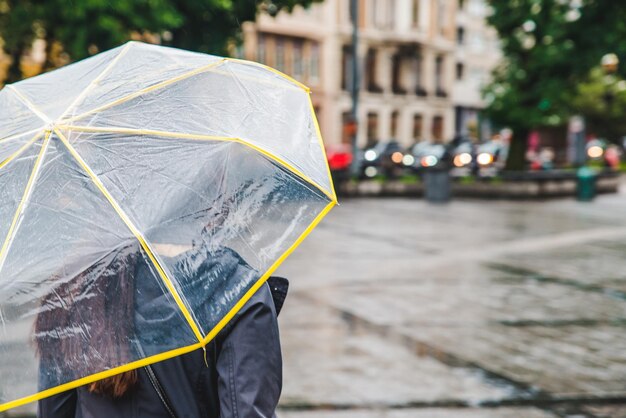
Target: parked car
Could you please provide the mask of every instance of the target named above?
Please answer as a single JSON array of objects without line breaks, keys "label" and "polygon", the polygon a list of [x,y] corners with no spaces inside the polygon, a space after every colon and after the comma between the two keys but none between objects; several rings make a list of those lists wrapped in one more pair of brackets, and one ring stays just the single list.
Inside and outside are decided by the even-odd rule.
[{"label": "parked car", "polygon": [[421,141],[410,147],[403,158],[403,164],[414,172],[420,172],[426,168],[436,167],[446,163],[447,149],[443,144],[436,144],[425,141]]},{"label": "parked car", "polygon": [[451,149],[452,167],[451,174],[456,177],[460,177],[470,175],[477,175],[479,166],[477,162],[477,151],[478,147],[470,137],[457,136],[451,142]]},{"label": "parked car", "polygon": [[381,175],[389,177],[394,177],[400,174],[403,170],[403,163],[404,154],[402,149],[398,142],[392,140],[390,141],[380,141],[375,146],[365,149],[360,164],[360,172],[362,177],[371,178]]},{"label": "parked car", "polygon": [[508,153],[508,147],[501,141],[492,140],[479,145],[478,145],[476,153],[476,162],[481,176],[494,176],[498,174],[500,170],[504,167]]}]

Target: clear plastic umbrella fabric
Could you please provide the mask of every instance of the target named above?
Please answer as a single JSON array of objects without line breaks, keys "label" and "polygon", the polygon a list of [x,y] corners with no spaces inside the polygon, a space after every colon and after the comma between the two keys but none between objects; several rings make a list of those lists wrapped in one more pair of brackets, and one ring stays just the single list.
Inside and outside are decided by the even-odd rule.
[{"label": "clear plastic umbrella fabric", "polygon": [[254,63],[133,42],[60,69],[10,85],[0,91],[0,412],[93,381],[203,347],[227,324],[243,304],[337,202],[308,88],[273,69]]}]

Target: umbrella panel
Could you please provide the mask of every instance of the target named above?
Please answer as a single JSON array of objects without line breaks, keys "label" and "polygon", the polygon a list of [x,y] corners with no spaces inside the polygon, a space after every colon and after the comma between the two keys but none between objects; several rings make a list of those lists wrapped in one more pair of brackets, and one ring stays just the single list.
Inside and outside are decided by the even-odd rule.
[{"label": "umbrella panel", "polygon": [[12,85],[27,101],[31,103],[50,120],[55,120],[64,114],[74,101],[80,98],[83,93],[99,76],[106,68],[119,54],[123,47],[119,47],[66,66],[60,71],[52,71],[16,83]]},{"label": "umbrella panel", "polygon": [[[135,136],[100,133],[69,133],[70,142],[132,222],[143,234],[181,295],[204,336],[210,333],[236,304],[298,239],[330,202],[322,192],[254,149],[240,142],[194,140],[146,135]],[[198,275],[199,264],[205,259],[213,259],[212,264],[205,265],[203,275]],[[190,256],[200,248],[209,251],[202,256]],[[189,261],[181,264],[181,257]]]},{"label": "umbrella panel", "polygon": [[13,140],[6,138],[20,137],[30,132],[31,136],[35,134],[35,130],[42,128],[45,123],[42,119],[33,113],[19,98],[13,89],[9,87],[5,87],[0,92],[0,153]]},{"label": "umbrella panel", "polygon": [[[0,168],[0,204],[0,253],[10,229],[14,221],[15,214],[17,210],[29,180],[34,165],[41,148],[41,140],[26,148],[17,156],[5,160],[4,166]],[[1,151],[0,159],[8,156],[7,154],[15,155],[19,149],[29,142],[25,137],[23,140],[12,140],[8,145],[12,145],[12,147],[4,147]]]},{"label": "umbrella panel", "polygon": [[[197,343],[197,339],[148,257],[108,202],[54,134],[41,160],[41,166],[17,232],[8,250],[0,277],[0,310],[2,314],[2,327],[0,331],[0,359],[11,359],[14,366],[0,369],[0,404],[73,382],[80,382],[81,378]],[[115,267],[121,263],[134,266],[133,281],[122,282]],[[113,341],[107,338],[111,330],[118,330]],[[37,356],[37,346],[47,355]],[[125,324],[122,318],[135,320]],[[126,259],[134,256],[132,263]]]}]

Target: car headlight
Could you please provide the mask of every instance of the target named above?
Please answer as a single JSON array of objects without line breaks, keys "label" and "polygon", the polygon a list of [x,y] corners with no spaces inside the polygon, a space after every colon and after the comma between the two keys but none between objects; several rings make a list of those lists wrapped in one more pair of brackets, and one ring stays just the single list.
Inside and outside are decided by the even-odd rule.
[{"label": "car headlight", "polygon": [[480,153],[477,157],[477,162],[481,165],[488,165],[493,162],[493,157],[491,154],[487,153]]},{"label": "car headlight", "polygon": [[600,158],[604,154],[604,150],[600,146],[594,145],[596,146],[591,146],[587,151],[589,158]]},{"label": "car headlight", "polygon": [[393,163],[399,164],[401,163],[403,159],[403,155],[401,152],[397,151],[391,155],[391,159]]},{"label": "car headlight", "polygon": [[472,156],[468,153],[462,153],[457,155],[456,155],[453,162],[456,167],[462,167],[472,162]]},{"label": "car headlight", "polygon": [[428,155],[421,158],[420,162],[423,167],[430,167],[434,166],[438,163],[438,159],[436,156],[432,155]]},{"label": "car headlight", "polygon": [[370,161],[370,162],[375,160],[376,159],[378,155],[377,154],[374,150],[369,150],[365,152],[364,156],[365,160]]},{"label": "car headlight", "polygon": [[411,166],[415,163],[415,159],[412,155],[408,154],[402,158],[402,163],[406,166]]},{"label": "car headlight", "polygon": [[376,167],[370,166],[366,168],[364,173],[366,177],[371,178],[375,177],[378,173],[378,169]]}]

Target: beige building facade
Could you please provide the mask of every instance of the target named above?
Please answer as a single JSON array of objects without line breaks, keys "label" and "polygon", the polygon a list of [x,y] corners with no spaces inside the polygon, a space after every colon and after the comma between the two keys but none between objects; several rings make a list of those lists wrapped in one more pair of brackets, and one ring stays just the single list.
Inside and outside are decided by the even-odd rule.
[{"label": "beige building facade", "polygon": [[479,111],[485,107],[481,92],[490,79],[491,72],[502,59],[498,35],[494,28],[488,26],[486,21],[489,11],[486,0],[459,0],[456,15],[457,32],[455,54],[455,80],[452,92],[452,98],[455,109],[455,131],[465,136],[488,138],[491,132],[489,122],[479,119]]},{"label": "beige building facade", "polygon": [[[359,24],[360,36],[358,59],[361,70],[358,143],[362,147],[380,141],[395,139],[405,146],[424,140],[439,142],[450,140],[455,135],[455,94],[463,94],[455,86],[458,57],[457,52],[457,17],[458,0],[360,0]],[[351,111],[351,37],[350,0],[326,0],[307,9],[296,8],[292,14],[282,13],[275,17],[260,15],[256,22],[244,24],[244,44],[239,53],[244,58],[261,62],[281,70],[312,88],[313,100],[326,144],[347,143],[350,139],[344,128]]]}]

